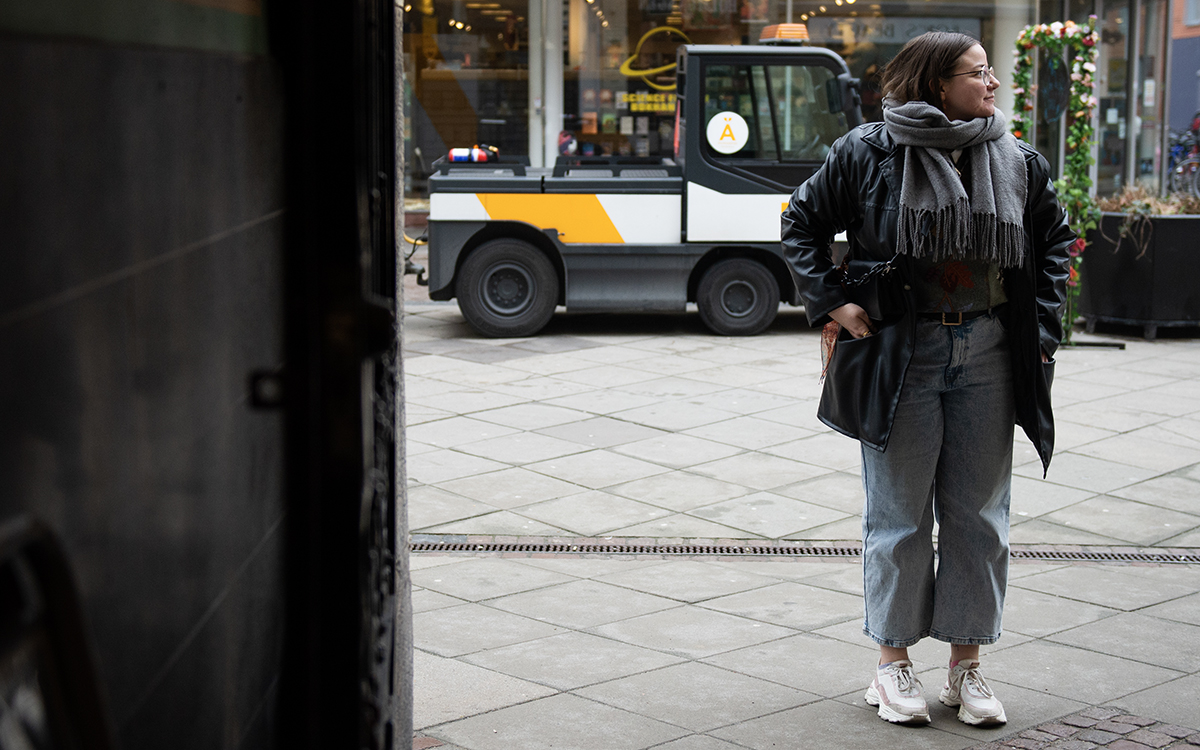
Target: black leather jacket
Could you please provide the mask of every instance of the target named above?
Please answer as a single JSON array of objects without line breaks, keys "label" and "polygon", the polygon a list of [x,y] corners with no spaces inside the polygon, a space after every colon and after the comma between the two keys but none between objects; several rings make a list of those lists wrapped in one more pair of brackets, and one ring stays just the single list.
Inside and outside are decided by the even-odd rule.
[{"label": "black leather jacket", "polygon": [[[836,233],[848,232],[851,258],[885,261],[894,256],[904,152],[891,139],[882,123],[870,123],[857,127],[834,144],[823,166],[794,192],[782,217],[782,247],[812,326],[821,326],[830,321],[828,313],[849,301],[840,283],[829,248]],[[1026,263],[1020,268],[1006,270],[1003,279],[1008,300],[1005,322],[1010,336],[1017,420],[1038,451],[1045,471],[1052,454],[1054,432],[1050,396],[1054,354],[1062,337],[1061,316],[1068,274],[1068,248],[1076,240],[1057,201],[1046,160],[1025,142],[1018,140],[1026,165],[1029,186],[1024,214]],[[892,347],[879,364],[881,376],[894,385],[888,392],[899,394],[915,337],[915,320],[911,316],[905,345]],[[865,426],[837,413],[821,415],[822,421],[845,435],[859,438]],[[882,404],[864,419],[885,419],[890,410]],[[902,278],[911,278],[908,258],[901,258]],[[888,424],[870,426],[886,436],[892,426]],[[1042,364],[1040,352],[1044,351],[1051,361]]]}]

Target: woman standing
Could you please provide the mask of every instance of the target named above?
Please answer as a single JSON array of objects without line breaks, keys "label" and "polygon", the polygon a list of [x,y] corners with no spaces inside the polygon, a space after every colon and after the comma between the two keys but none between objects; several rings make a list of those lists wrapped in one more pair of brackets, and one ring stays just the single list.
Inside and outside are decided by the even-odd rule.
[{"label": "woman standing", "polygon": [[[1049,165],[1035,150],[1007,133],[1005,117],[993,106],[997,82],[981,44],[963,34],[931,32],[910,41],[887,67],[883,77],[884,122],[861,125],[836,143],[821,169],[796,190],[782,219],[782,244],[812,325],[840,324],[841,332],[817,416],[829,426],[862,442],[865,633],[880,645],[880,663],[865,697],[883,719],[898,723],[927,724],[930,713],[906,649],[928,635],[950,644],[950,669],[939,698],[967,724],[1004,724],[1005,712],[980,672],[979,646],[998,640],[1007,579],[1010,488],[1014,423],[1020,423],[1048,467],[1054,442],[1049,392],[1055,350],[1060,340],[1069,246],[1074,240],[1049,180]],[[900,312],[875,320],[851,300],[830,254],[831,239],[840,231],[848,232],[851,259],[891,263],[894,270],[883,283],[899,285]],[[939,524],[937,564],[932,541],[935,520]]]}]

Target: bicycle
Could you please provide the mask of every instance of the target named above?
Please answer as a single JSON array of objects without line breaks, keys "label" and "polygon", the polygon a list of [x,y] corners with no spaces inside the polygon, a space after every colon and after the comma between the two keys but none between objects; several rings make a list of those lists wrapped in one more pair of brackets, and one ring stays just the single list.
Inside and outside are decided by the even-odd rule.
[{"label": "bicycle", "polygon": [[1168,168],[1168,190],[1173,193],[1189,193],[1200,198],[1200,111],[1192,120],[1192,128],[1187,131],[1170,134],[1170,146]]}]

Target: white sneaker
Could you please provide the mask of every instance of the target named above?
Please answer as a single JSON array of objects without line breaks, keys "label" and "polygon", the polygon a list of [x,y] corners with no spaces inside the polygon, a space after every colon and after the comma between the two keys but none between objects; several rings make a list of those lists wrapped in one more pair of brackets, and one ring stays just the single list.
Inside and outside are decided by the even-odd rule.
[{"label": "white sneaker", "polygon": [[969,725],[994,725],[1003,724],[1007,721],[1004,709],[979,671],[980,662],[976,660],[967,661],[963,660],[950,669],[946,685],[941,690],[940,699],[943,704],[952,707],[959,707],[958,716],[959,720]]},{"label": "white sneaker", "polygon": [[879,717],[893,723],[908,724],[927,724],[930,720],[927,704],[922,694],[922,685],[913,670],[911,661],[899,660],[878,667],[875,679],[867,690],[864,699],[869,705],[877,706]]}]

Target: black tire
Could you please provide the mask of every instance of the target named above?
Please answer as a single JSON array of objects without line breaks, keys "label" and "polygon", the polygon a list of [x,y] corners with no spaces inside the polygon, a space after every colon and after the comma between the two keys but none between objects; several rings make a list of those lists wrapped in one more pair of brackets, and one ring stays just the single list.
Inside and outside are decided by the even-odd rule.
[{"label": "black tire", "polygon": [[780,303],[779,285],[773,274],[759,262],[743,258],[734,258],[718,262],[705,273],[699,284],[697,292],[697,305],[701,319],[710,330],[720,335],[743,336],[755,335],[765,330],[775,319]]},{"label": "black tire", "polygon": [[1169,192],[1189,194],[1200,198],[1200,159],[1190,158],[1175,166],[1170,175],[1169,186]]},{"label": "black tire", "polygon": [[460,309],[469,324],[484,336],[497,338],[533,336],[546,325],[554,313],[559,294],[559,282],[554,267],[546,256],[528,242],[504,238],[490,241],[480,246],[467,257],[460,268],[456,282],[456,295]]}]

